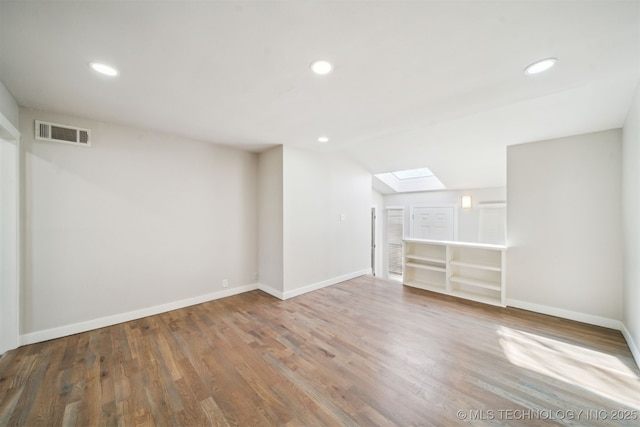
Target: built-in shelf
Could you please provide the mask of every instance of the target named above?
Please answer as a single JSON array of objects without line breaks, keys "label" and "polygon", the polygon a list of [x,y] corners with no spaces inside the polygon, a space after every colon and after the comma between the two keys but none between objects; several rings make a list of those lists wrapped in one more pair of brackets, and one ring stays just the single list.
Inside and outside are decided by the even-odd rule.
[{"label": "built-in shelf", "polygon": [[404,281],[405,285],[494,305],[505,306],[505,261],[506,247],[498,245],[489,245],[474,243],[436,241],[416,239],[405,239],[404,244]]},{"label": "built-in shelf", "polygon": [[446,272],[446,268],[443,266],[438,266],[426,264],[417,263],[413,262],[407,262],[406,265],[410,267],[422,269],[435,271],[442,272]]},{"label": "built-in shelf", "polygon": [[446,293],[445,287],[437,283],[422,281],[408,281],[403,284],[413,287],[426,290],[442,293]]},{"label": "built-in shelf", "polygon": [[446,263],[446,259],[442,258],[436,258],[430,257],[420,256],[413,254],[407,254],[406,253],[405,258],[410,259],[427,262],[438,263],[445,265],[444,264]]},{"label": "built-in shelf", "polygon": [[458,291],[453,291],[447,294],[457,297],[475,301],[487,304],[498,306],[505,307],[505,305],[495,298],[490,296],[485,296],[474,293],[461,291],[457,290]]},{"label": "built-in shelf", "polygon": [[466,277],[453,275],[449,279],[451,282],[483,288],[497,291],[501,291],[501,287],[500,283],[495,283]]},{"label": "built-in shelf", "polygon": [[501,266],[490,265],[486,265],[473,263],[459,261],[455,260],[451,260],[450,265],[463,267],[480,269],[492,271],[496,271],[500,272],[501,270]]}]

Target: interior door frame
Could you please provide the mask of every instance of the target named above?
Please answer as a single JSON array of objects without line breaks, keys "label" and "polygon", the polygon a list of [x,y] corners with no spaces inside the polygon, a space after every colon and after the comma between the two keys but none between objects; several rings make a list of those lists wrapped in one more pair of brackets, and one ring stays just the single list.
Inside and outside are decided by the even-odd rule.
[{"label": "interior door frame", "polygon": [[416,205],[410,205],[410,209],[408,221],[409,225],[409,235],[410,237],[414,236],[414,226],[413,222],[414,218],[414,210],[418,208],[453,208],[453,240],[456,241],[458,240],[458,220],[459,216],[458,213],[459,208],[457,204],[418,204]]},{"label": "interior door frame", "polygon": [[0,253],[0,264],[1,268],[0,277],[0,355],[19,346],[20,320],[20,285],[21,281],[20,206],[20,133],[2,113],[0,113]]},{"label": "interior door frame", "polygon": [[372,206],[371,209],[371,274],[376,277],[376,267],[377,245],[376,243],[377,235],[376,231],[377,227],[377,211],[376,206]]}]

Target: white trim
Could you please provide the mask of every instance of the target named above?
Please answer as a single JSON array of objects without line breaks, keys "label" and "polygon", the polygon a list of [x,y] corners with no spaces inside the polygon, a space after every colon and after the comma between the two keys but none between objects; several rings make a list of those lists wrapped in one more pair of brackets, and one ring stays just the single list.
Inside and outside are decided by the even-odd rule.
[{"label": "white trim", "polygon": [[284,300],[284,296],[283,292],[276,289],[267,285],[260,283],[258,283],[258,289],[266,293],[279,299]]},{"label": "white trim", "polygon": [[377,239],[378,237],[377,215],[378,207],[375,205],[371,205],[371,225],[370,229],[371,233],[371,249],[372,253],[371,264],[371,275],[376,276],[377,259],[378,251]]},{"label": "white trim", "polygon": [[436,245],[443,245],[463,247],[467,247],[483,249],[502,250],[506,250],[508,249],[506,245],[501,245],[482,243],[455,241],[432,240],[426,239],[407,238],[402,240],[409,242],[424,243]]},{"label": "white trim", "polygon": [[154,315],[230,296],[258,289],[258,284],[247,285],[230,288],[220,291],[196,297],[190,298],[124,313],[81,322],[26,334],[20,336],[20,345],[27,345],[88,331]]},{"label": "white trim", "polygon": [[623,325],[621,321],[609,318],[583,313],[550,306],[511,299],[507,299],[506,304],[507,306],[559,317],[585,323],[617,330],[622,330]]},{"label": "white trim", "polygon": [[640,348],[634,340],[631,334],[623,323],[621,323],[621,331],[629,347],[637,365],[640,369]]},{"label": "white trim", "polygon": [[326,287],[348,280],[364,275],[371,274],[371,268],[367,268],[362,270],[350,273],[330,279],[305,286],[304,287],[285,292],[282,299],[284,300],[288,299],[310,292]]}]

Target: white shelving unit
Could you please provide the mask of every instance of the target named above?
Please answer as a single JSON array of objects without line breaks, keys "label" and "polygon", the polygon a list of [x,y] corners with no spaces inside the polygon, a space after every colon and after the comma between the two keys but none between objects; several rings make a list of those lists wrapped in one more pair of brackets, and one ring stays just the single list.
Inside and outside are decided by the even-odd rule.
[{"label": "white shelving unit", "polygon": [[505,306],[505,270],[506,246],[485,244],[445,241],[437,241],[417,239],[404,239],[403,272],[404,284],[414,287],[499,306]]}]

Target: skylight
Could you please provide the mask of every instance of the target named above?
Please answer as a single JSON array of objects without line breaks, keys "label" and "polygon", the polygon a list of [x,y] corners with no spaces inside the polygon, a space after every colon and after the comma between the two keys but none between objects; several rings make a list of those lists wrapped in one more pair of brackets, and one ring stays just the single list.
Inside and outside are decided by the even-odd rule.
[{"label": "skylight", "polygon": [[433,176],[433,173],[427,168],[419,168],[415,169],[405,170],[391,172],[396,178],[401,180],[417,178],[423,178]]},{"label": "skylight", "polygon": [[427,168],[416,168],[418,169],[404,170],[378,174],[374,175],[375,178],[373,182],[375,188],[386,194],[395,193],[442,190],[446,188],[433,173]]}]

